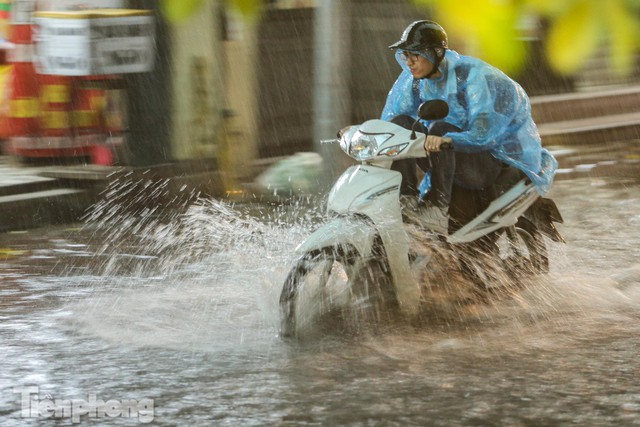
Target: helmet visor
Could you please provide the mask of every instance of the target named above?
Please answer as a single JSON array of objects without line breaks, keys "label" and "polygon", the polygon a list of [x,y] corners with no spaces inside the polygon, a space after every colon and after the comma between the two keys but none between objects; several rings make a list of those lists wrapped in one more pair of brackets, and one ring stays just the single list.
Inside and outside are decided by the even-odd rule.
[{"label": "helmet visor", "polygon": [[389,46],[389,49],[393,50],[396,49],[400,49],[410,51],[418,51],[424,48],[424,45],[415,41],[407,40],[403,39]]}]

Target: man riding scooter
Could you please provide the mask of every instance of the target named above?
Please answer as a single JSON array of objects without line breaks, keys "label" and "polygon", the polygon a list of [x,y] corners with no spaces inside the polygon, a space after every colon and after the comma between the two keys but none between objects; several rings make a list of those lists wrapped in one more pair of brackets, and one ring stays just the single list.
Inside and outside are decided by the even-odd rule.
[{"label": "man riding scooter", "polygon": [[[431,155],[426,159],[418,159],[418,164],[426,173],[425,179],[430,181],[430,190],[419,200],[415,159],[405,159],[394,162],[393,169],[403,173],[402,193],[406,210],[422,227],[446,235],[451,224],[449,219],[452,196],[453,185],[463,189],[494,192],[494,183],[506,168],[515,168],[531,180],[542,196],[549,191],[558,164],[554,157],[542,146],[537,128],[532,118],[529,98],[520,85],[496,68],[476,58],[462,55],[448,48],[448,38],[444,29],[434,21],[421,20],[412,23],[404,31],[400,40],[388,47],[396,52],[396,59],[403,69],[389,93],[381,118],[407,128],[414,126],[418,106],[426,100],[441,99],[448,103],[450,111],[443,121],[419,121],[413,129],[428,135],[423,148]],[[452,146],[452,150],[443,150],[445,142]]]}]

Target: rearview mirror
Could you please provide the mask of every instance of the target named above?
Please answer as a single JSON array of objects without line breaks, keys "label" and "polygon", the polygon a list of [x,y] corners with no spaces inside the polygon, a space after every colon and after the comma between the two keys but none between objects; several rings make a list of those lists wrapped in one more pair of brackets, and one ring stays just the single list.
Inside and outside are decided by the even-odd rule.
[{"label": "rearview mirror", "polygon": [[418,109],[418,115],[421,119],[430,121],[444,119],[448,115],[449,111],[449,107],[446,101],[436,99],[427,101],[421,104]]}]

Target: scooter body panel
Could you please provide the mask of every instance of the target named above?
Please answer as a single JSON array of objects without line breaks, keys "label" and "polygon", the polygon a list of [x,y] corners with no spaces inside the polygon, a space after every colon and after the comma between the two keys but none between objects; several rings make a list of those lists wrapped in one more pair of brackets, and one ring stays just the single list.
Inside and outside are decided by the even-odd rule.
[{"label": "scooter body panel", "polygon": [[[364,165],[357,165],[349,168],[339,177],[329,194],[328,201],[328,210],[340,214],[352,214],[360,211],[375,203],[378,198],[386,194],[398,195],[402,177],[399,172],[389,170],[374,166]],[[397,205],[397,202],[392,202],[387,206],[381,206],[384,210],[388,210],[392,206]]]},{"label": "scooter body panel", "polygon": [[540,197],[534,185],[526,180],[521,180],[514,186],[492,202],[483,212],[456,232],[447,238],[447,241],[454,244],[471,242],[496,230],[508,227],[517,223],[519,217]]},{"label": "scooter body panel", "polygon": [[[336,182],[329,194],[327,210],[334,218],[316,230],[296,249],[300,252],[308,252],[329,247],[352,247],[364,258],[380,256],[376,246],[381,240],[386,255],[392,281],[401,310],[408,317],[418,313],[420,306],[421,286],[411,272],[409,257],[409,238],[403,223],[399,196],[402,177],[400,173],[389,168],[394,161],[406,158],[418,158],[426,156],[423,146],[426,136],[419,132],[414,133],[395,124],[380,120],[371,120],[348,129],[340,139],[340,145],[343,151],[361,164],[347,168]],[[523,180],[492,202],[485,211],[448,238],[449,243],[460,243],[471,242],[493,231],[514,225],[530,206],[540,197],[533,185]]]},{"label": "scooter body panel", "polygon": [[404,229],[400,207],[398,202],[401,177],[399,172],[368,165],[350,166],[337,181],[329,194],[328,211],[340,215],[314,232],[297,250],[304,252],[330,246],[350,245],[357,249],[361,257],[374,257],[373,247],[376,236],[380,236],[387,258],[398,301],[403,313],[410,316],[416,314],[419,308],[420,292],[419,285],[411,273],[408,255],[409,251],[408,237]]}]

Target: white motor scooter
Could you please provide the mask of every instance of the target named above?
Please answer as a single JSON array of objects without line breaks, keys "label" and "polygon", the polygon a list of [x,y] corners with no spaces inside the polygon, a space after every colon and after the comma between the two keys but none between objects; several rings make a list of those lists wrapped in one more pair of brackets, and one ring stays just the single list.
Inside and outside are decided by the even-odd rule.
[{"label": "white motor scooter", "polygon": [[[287,277],[280,298],[281,320],[281,335],[286,336],[297,336],[314,321],[305,308],[319,304],[302,300],[318,294],[325,295],[323,305],[354,305],[367,306],[372,316],[379,318],[380,310],[387,308],[409,319],[419,314],[422,285],[412,273],[411,238],[407,231],[400,201],[401,174],[391,169],[392,162],[399,159],[427,157],[424,148],[425,135],[382,120],[370,120],[358,126],[352,126],[339,138],[340,146],[345,153],[361,163],[350,167],[339,177],[328,195],[328,213],[331,219],[315,231],[296,249],[301,255]],[[526,179],[520,179],[470,222],[444,238],[452,245],[469,243],[495,232],[503,232],[511,240],[512,252],[510,262],[533,273],[545,272],[548,268],[548,260],[541,232],[557,241],[563,240],[552,223],[563,221],[553,201],[540,198],[532,183]],[[433,100],[420,105],[419,117],[428,120],[440,120],[448,115],[448,106],[445,101]],[[363,317],[362,322],[376,319]],[[535,202],[537,209],[531,209]]]}]

